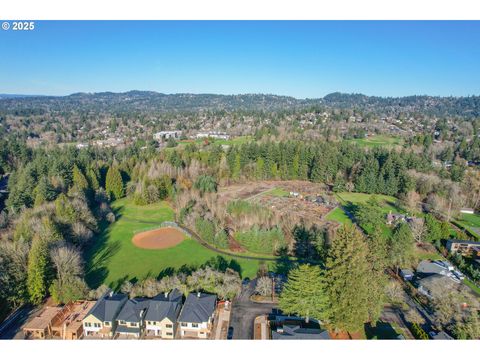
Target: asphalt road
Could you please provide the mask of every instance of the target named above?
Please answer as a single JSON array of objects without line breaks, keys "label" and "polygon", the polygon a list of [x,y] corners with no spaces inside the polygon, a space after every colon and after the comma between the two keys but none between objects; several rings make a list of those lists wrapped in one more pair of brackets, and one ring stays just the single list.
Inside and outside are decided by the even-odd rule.
[{"label": "asphalt road", "polygon": [[2,323],[0,325],[0,339],[23,339],[23,334],[21,333],[23,325],[33,316],[37,313],[39,309],[31,306],[25,306],[18,310]]},{"label": "asphalt road", "polygon": [[253,327],[255,318],[260,315],[270,314],[273,308],[277,306],[273,304],[262,304],[253,302],[249,299],[255,290],[256,279],[253,279],[248,286],[244,286],[240,295],[233,302],[230,324],[233,329],[233,339],[253,339],[254,329]]}]

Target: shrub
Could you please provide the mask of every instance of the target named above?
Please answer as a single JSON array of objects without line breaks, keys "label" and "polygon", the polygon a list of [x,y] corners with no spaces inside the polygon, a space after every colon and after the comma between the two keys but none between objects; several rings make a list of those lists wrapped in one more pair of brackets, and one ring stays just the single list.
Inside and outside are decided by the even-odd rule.
[{"label": "shrub", "polygon": [[412,334],[413,334],[416,339],[424,340],[428,340],[429,338],[428,334],[423,330],[419,324],[415,323],[413,323],[411,327]]},{"label": "shrub", "polygon": [[245,232],[239,232],[235,234],[235,239],[243,246],[249,250],[253,252],[269,254],[273,254],[275,253],[286,245],[285,237],[283,232],[280,228],[276,227],[267,230],[260,229],[257,225],[250,230]]},{"label": "shrub", "polygon": [[228,248],[228,238],[226,232],[222,229],[218,232],[215,225],[212,221],[200,218],[197,218],[195,222],[195,227],[198,234],[203,240],[216,247],[221,248]]}]

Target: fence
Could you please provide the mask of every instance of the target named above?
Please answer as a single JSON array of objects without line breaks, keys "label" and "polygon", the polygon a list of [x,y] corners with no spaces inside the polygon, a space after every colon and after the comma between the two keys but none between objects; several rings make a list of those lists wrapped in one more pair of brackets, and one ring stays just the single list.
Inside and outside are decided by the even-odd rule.
[{"label": "fence", "polygon": [[148,231],[151,231],[159,229],[166,227],[173,227],[185,234],[188,238],[193,236],[186,230],[180,226],[175,222],[167,221],[165,221],[157,225],[139,230],[134,231],[133,233],[136,234]]}]

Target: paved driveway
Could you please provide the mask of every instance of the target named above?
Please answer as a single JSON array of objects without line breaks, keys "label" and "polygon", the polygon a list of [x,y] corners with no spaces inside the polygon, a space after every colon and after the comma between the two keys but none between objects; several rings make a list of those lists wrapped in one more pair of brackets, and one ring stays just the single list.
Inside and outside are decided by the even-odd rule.
[{"label": "paved driveway", "polygon": [[253,279],[248,286],[244,286],[240,295],[235,300],[233,303],[231,317],[230,326],[233,327],[233,339],[253,339],[254,329],[254,321],[257,316],[271,313],[273,308],[278,307],[273,304],[261,304],[252,302],[249,298],[253,294],[255,287],[256,279]]}]

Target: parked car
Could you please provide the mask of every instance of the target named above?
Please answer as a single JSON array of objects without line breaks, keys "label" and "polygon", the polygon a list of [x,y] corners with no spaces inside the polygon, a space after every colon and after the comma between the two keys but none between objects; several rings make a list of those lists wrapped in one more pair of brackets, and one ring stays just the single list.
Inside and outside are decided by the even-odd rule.
[{"label": "parked car", "polygon": [[227,335],[227,339],[229,340],[233,339],[233,336],[234,328],[230,326],[228,329]]}]

